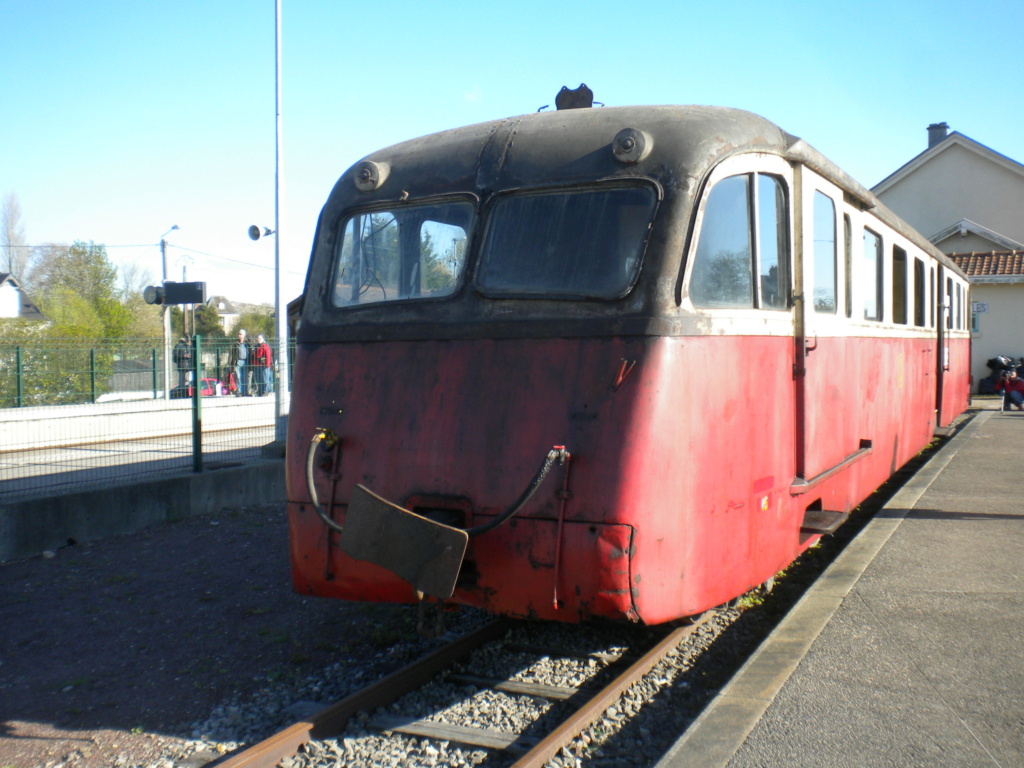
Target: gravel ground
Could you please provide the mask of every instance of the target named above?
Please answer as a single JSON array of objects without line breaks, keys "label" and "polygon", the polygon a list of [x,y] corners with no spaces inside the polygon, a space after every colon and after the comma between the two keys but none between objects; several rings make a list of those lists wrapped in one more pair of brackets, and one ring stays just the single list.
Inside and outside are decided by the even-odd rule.
[{"label": "gravel ground", "polygon": [[[198,766],[245,741],[262,737],[312,705],[395,669],[442,641],[424,641],[415,632],[416,610],[408,606],[366,605],[299,597],[291,592],[284,504],[220,512],[85,545],[65,547],[54,554],[0,565],[0,768],[142,766]],[[321,682],[325,667],[347,682],[325,687]],[[478,622],[482,618],[470,611],[457,615],[449,625]]]}]

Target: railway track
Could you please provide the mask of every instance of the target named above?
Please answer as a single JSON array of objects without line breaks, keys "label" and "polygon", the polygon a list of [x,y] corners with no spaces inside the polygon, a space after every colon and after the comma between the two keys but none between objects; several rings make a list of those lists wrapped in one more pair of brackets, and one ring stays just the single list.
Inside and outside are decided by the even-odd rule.
[{"label": "railway track", "polygon": [[[496,762],[521,768],[543,766],[612,708],[623,693],[697,630],[710,614],[706,614],[694,623],[660,633],[642,648],[619,646],[597,651],[551,647],[522,642],[524,634],[512,631],[517,623],[500,619],[489,623],[371,685],[219,763],[220,768],[271,768],[280,764],[305,764],[291,759],[300,754],[330,753],[339,764],[345,762],[349,739],[332,744],[355,718],[364,730],[394,739],[400,750],[403,737],[427,740],[443,753],[452,742],[472,751],[482,749],[507,755]],[[494,700],[501,697],[520,698],[519,710],[532,710],[537,718],[523,725],[520,718],[502,717],[502,706]],[[434,687],[426,699],[437,702],[424,708],[422,694],[417,705],[404,702],[403,696]],[[559,679],[555,684],[535,682],[537,676]]]},{"label": "railway track", "polygon": [[[769,596],[767,588],[751,591],[764,597],[741,609],[713,610],[692,625],[670,631],[636,657],[628,649],[613,653],[585,653],[557,650],[583,631],[582,627],[566,632],[542,640],[551,648],[517,648],[516,643],[545,626],[505,620],[491,622],[364,689],[257,744],[223,759],[217,768],[297,768],[378,763],[366,757],[369,747],[353,757],[350,742],[363,742],[367,733],[384,734],[376,746],[398,753],[420,738],[420,751],[440,750],[440,759],[422,760],[415,758],[378,761],[380,765],[455,765],[484,763],[498,767],[544,765],[571,741],[575,750],[593,734],[594,757],[601,759],[601,729],[610,735],[607,721],[618,721],[617,753],[628,758],[611,760],[612,764],[651,764],[648,759],[621,750],[623,739],[639,753],[641,743],[657,756],[679,735],[784,614],[898,487],[936,450],[936,442],[874,494],[848,524],[796,561]],[[506,728],[484,711],[475,726],[465,726],[439,714],[447,707],[438,696],[424,712],[404,711],[401,697],[439,683],[450,688],[461,687],[460,698],[473,699],[473,691],[493,691],[556,704],[538,707],[540,718],[524,728]],[[538,686],[525,682],[530,656],[578,660],[577,666],[606,673],[607,680],[598,685],[597,675],[584,675],[571,684]],[[630,719],[631,703],[613,704],[626,689],[677,647],[680,652],[665,680],[648,677],[628,698],[644,700],[644,715]],[[514,654],[521,673],[501,675],[490,669],[477,674],[473,655],[489,652],[493,658],[508,661]],[[449,753],[456,761],[444,761],[446,744],[467,744],[462,760],[454,747]],[[566,714],[556,723],[546,710]],[[697,629],[703,637],[683,641]],[[498,643],[518,630],[519,638]],[[686,679],[670,679],[683,669]],[[611,714],[610,705],[625,710]],[[457,664],[463,668],[446,675]],[[569,757],[561,764],[576,764]]]}]

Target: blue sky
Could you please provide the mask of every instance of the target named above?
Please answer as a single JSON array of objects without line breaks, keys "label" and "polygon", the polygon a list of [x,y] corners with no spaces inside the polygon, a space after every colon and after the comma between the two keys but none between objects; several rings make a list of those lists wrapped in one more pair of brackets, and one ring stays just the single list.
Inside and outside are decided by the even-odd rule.
[{"label": "blue sky", "polygon": [[[282,0],[283,184],[281,246],[285,300],[300,294],[317,215],[333,184],[346,168],[376,148],[438,130],[532,111],[553,101],[558,88],[586,82],[608,106],[639,104],[712,104],[751,109],[808,141],[862,183],[870,187],[926,148],[926,125],[940,121],[1005,155],[1024,163],[1024,50],[1015,42],[1024,26],[1024,2],[950,2],[946,0],[720,2],[534,2],[362,2]],[[273,226],[275,127],[274,0],[180,0],[168,4],[126,0],[0,0],[0,69],[5,75],[0,97],[0,195],[17,194],[29,244],[83,240],[104,244],[116,264],[138,263],[160,280],[159,238],[175,223],[181,228],[167,237],[171,279],[206,280],[209,292],[241,301],[274,301],[273,238],[253,242],[244,234],[250,224]]]}]

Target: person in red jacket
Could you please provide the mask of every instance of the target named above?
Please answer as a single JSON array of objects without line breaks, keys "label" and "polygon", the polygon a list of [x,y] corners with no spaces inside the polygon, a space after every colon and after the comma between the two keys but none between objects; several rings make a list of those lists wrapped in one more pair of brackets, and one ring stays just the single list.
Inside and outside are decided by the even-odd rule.
[{"label": "person in red jacket", "polygon": [[267,395],[273,393],[273,381],[272,352],[263,335],[258,335],[251,360],[254,371],[253,377],[257,395]]},{"label": "person in red jacket", "polygon": [[996,391],[1000,394],[1004,396],[1004,409],[1007,405],[1007,401],[1013,404],[1018,411],[1024,411],[1024,380],[1019,379],[1016,369],[1011,369],[1006,370],[1001,373],[996,385]]}]

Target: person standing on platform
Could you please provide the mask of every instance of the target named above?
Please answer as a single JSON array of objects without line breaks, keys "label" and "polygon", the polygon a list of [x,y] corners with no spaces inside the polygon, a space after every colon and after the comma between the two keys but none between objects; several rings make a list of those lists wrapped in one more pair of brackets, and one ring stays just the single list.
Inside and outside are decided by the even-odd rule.
[{"label": "person standing on platform", "polygon": [[236,396],[244,396],[248,394],[247,382],[249,354],[249,345],[246,339],[247,332],[243,329],[239,329],[236,341],[232,345],[228,364],[233,367],[236,380]]},{"label": "person standing on platform", "polygon": [[190,378],[190,373],[192,369],[192,351],[190,342],[186,336],[182,336],[173,349],[173,357],[178,373],[178,386],[182,387],[186,385]]},{"label": "person standing on platform", "polygon": [[273,393],[273,381],[272,352],[263,335],[259,334],[257,338],[252,357],[253,377],[257,395],[267,395]]}]

